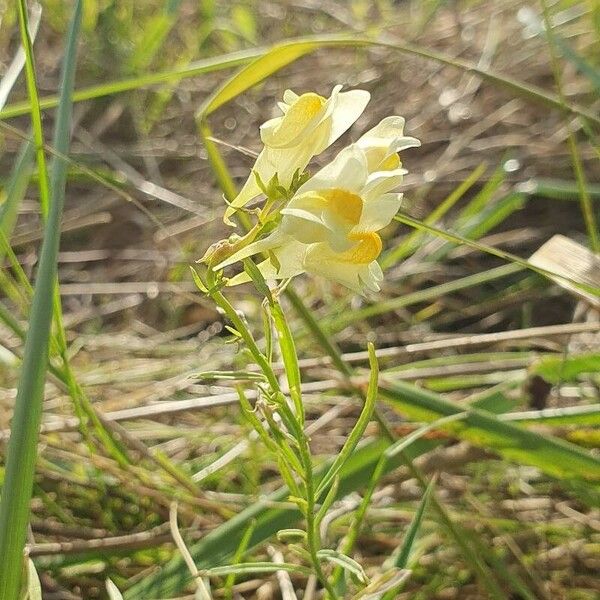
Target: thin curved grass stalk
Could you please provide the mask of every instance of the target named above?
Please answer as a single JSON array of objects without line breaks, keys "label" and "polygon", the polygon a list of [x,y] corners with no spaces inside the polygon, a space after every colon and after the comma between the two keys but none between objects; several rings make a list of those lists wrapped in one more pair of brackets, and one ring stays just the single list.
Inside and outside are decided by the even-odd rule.
[{"label": "thin curved grass stalk", "polygon": [[[464,195],[480,178],[484,173],[486,169],[485,163],[482,163],[471,172],[423,221],[426,224],[433,224],[440,220]],[[414,231],[409,235],[396,247],[390,250],[382,259],[382,268],[390,267],[407,256],[417,248],[419,244],[425,236],[424,232]]]},{"label": "thin curved grass stalk", "polygon": [[404,214],[399,214],[394,217],[396,221],[403,223],[419,230],[425,231],[434,235],[455,243],[465,245],[491,255],[495,256],[515,265],[528,269],[548,278],[557,278],[573,285],[595,295],[600,296],[600,288],[583,284],[564,275],[559,274],[533,265],[527,260],[510,253],[474,240],[469,239],[455,233],[449,232],[433,226]]},{"label": "thin curved grass stalk", "polygon": [[199,600],[212,600],[212,597],[190,554],[178,528],[177,517],[177,502],[173,502],[170,507],[169,516],[170,531],[175,543],[196,583],[197,591],[197,596]]},{"label": "thin curved grass stalk", "polygon": [[317,499],[328,489],[335,478],[356,447],[363,435],[366,428],[372,417],[378,393],[378,386],[379,368],[374,346],[371,342],[368,346],[370,374],[365,403],[358,420],[352,430],[330,469],[320,482],[316,492]]},{"label": "thin curved grass stalk", "polygon": [[[586,182],[582,163],[574,133],[570,121],[565,124],[568,135],[568,145],[571,156],[575,178],[577,183],[582,211],[591,249],[596,253],[600,251],[600,237],[595,219],[593,206]],[[541,0],[542,9],[546,33],[551,60],[553,73],[560,103],[564,107],[567,102],[563,91],[561,71],[556,50],[557,43],[550,18],[547,0]],[[596,74],[595,82],[598,83]]]}]

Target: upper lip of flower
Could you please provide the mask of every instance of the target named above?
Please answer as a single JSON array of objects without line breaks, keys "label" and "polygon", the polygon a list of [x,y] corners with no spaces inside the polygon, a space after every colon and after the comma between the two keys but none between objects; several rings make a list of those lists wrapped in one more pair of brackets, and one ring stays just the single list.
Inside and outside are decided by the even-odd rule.
[{"label": "upper lip of flower", "polygon": [[288,107],[283,116],[277,117],[266,122],[260,127],[261,138],[265,146],[272,148],[289,148],[297,145],[302,137],[311,134],[314,130],[324,119],[328,104],[331,105],[331,99],[326,99],[314,93],[307,93],[297,98],[293,104]]}]

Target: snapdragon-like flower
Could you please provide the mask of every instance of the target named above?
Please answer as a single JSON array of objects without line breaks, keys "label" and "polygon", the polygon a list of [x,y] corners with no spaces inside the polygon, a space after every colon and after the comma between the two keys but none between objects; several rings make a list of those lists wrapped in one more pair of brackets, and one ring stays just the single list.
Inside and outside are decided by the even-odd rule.
[{"label": "snapdragon-like flower", "polygon": [[236,198],[232,202],[225,212],[224,221],[228,224],[232,224],[230,218],[237,210],[262,193],[258,179],[267,185],[276,174],[279,185],[288,189],[295,173],[304,171],[310,160],[337,140],[358,118],[364,110],[370,98],[370,94],[363,90],[354,90],[341,93],[342,85],[337,85],[328,99],[312,92],[298,95],[288,89],[284,94],[283,102],[277,103],[283,114],[266,122],[259,129],[264,148],[258,156],[248,179]]},{"label": "snapdragon-like flower", "polygon": [[[382,249],[382,240],[377,232],[390,223],[400,206],[403,194],[390,192],[401,183],[405,171],[401,165],[397,151],[420,145],[418,140],[403,135],[404,119],[395,116],[384,119],[355,143],[341,151],[335,159],[302,185],[281,212],[282,217],[279,225],[268,237],[251,243],[214,267],[219,269],[259,253],[268,253],[269,258],[257,265],[266,279],[286,279],[304,272],[323,276],[361,293],[366,289],[377,291],[383,275],[377,259]],[[248,280],[248,276],[243,273],[230,280],[229,285],[235,285]]]}]

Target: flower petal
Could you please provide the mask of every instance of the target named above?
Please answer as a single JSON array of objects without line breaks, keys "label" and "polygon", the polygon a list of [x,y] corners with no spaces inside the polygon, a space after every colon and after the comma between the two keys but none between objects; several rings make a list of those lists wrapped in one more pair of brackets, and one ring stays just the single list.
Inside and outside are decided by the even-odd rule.
[{"label": "flower petal", "polygon": [[363,294],[365,287],[375,291],[379,290],[377,271],[372,272],[371,263],[361,264],[339,261],[339,254],[334,252],[325,244],[315,244],[308,247],[304,263],[306,271],[311,274],[319,275],[348,287],[359,294]]},{"label": "flower petal", "polygon": [[351,145],[341,151],[332,162],[322,168],[304,184],[300,187],[297,193],[300,194],[311,191],[316,191],[334,188],[344,189],[359,194],[366,183],[368,175],[366,159],[364,152],[354,145]]},{"label": "flower petal", "polygon": [[405,120],[399,116],[391,116],[385,118],[374,127],[362,136],[356,143],[367,155],[370,171],[375,172],[379,170],[388,170],[396,167],[399,163],[399,159],[394,156],[397,152],[410,147],[420,146],[420,142],[415,138],[403,135]]},{"label": "flower petal", "polygon": [[294,92],[290,89],[286,89],[283,95],[283,101],[287,104],[289,105],[293,103],[297,100],[299,96]]},{"label": "flower petal", "polygon": [[334,107],[331,114],[331,126],[327,146],[332,144],[344,133],[352,126],[364,111],[370,99],[370,93],[364,90],[351,90],[351,91],[340,93],[337,96]]},{"label": "flower petal", "polygon": [[399,210],[402,203],[403,194],[399,193],[387,193],[372,200],[364,202],[362,214],[359,224],[353,229],[353,233],[364,232],[373,232],[378,231],[388,225]]},{"label": "flower petal", "polygon": [[[265,279],[287,279],[303,273],[305,271],[304,266],[304,257],[306,252],[307,246],[293,240],[289,240],[281,246],[271,250],[278,264],[277,265],[269,258],[257,264],[259,270]],[[244,271],[229,279],[227,286],[234,286],[251,281],[250,278]]]},{"label": "flower petal", "polygon": [[362,197],[365,202],[369,202],[392,190],[402,183],[404,175],[407,174],[406,169],[400,168],[394,170],[384,171],[378,171],[368,176],[368,179],[362,191]]},{"label": "flower petal", "polygon": [[315,128],[323,121],[327,110],[326,99],[312,92],[301,95],[292,103],[282,117],[269,120],[260,127],[260,134],[264,145],[273,148],[288,148],[295,146],[312,133]]}]

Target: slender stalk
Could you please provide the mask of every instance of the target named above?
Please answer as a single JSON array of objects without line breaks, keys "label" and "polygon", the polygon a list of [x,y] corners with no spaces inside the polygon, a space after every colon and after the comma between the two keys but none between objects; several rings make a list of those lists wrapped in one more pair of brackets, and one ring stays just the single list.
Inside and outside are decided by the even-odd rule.
[{"label": "slender stalk", "polygon": [[33,49],[28,27],[27,8],[25,2],[19,0],[18,7],[19,24],[21,35],[21,42],[25,50],[26,60],[25,64],[27,89],[30,100],[30,111],[38,170],[40,202],[43,216],[47,216],[49,205],[49,181],[44,149],[43,131],[39,97],[36,83],[37,79],[33,57]]},{"label": "slender stalk", "polygon": [[[567,121],[566,126],[568,134],[567,139],[580,199],[581,207],[591,248],[595,252],[600,252],[600,238],[595,220],[592,202],[586,183],[583,167],[571,123]],[[556,87],[559,100],[563,107],[566,107],[566,100],[564,95],[562,83],[561,70],[556,51],[556,42],[553,30],[548,7],[546,0],[541,0],[543,14],[546,33]]]}]

